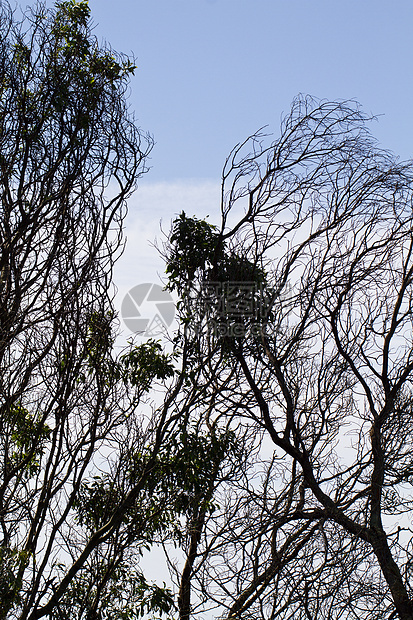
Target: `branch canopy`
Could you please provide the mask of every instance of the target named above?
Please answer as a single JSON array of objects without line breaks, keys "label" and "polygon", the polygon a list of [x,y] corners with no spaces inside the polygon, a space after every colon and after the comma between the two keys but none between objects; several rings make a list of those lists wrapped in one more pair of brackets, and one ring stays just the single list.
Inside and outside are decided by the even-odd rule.
[{"label": "branch canopy", "polygon": [[412,532],[408,517],[413,509],[411,499],[412,471],[408,454],[412,436],[413,187],[413,162],[399,162],[392,154],[380,148],[369,132],[370,119],[354,101],[327,102],[299,96],[282,122],[280,137],[269,144],[261,131],[236,146],[227,158],[222,175],[221,221],[208,222],[182,214],[175,222],[165,251],[170,283],[182,296],[179,340],[190,343],[193,367],[200,369],[195,381],[203,399],[195,402],[193,412],[211,425],[224,422],[250,438],[251,461],[238,464],[244,473],[243,484],[231,481],[218,492],[224,509],[206,522],[190,557],[193,587],[205,604],[213,599],[228,619],[244,617],[285,619],[388,618],[413,619],[411,582]]}]

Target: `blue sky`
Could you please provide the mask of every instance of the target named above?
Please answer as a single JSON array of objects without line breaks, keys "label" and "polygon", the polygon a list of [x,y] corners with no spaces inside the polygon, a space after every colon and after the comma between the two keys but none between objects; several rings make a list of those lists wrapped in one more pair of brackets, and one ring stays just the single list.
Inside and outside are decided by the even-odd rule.
[{"label": "blue sky", "polygon": [[160,220],[164,231],[168,231],[173,218],[181,210],[216,221],[219,210],[219,178],[225,158],[233,146],[264,125],[277,137],[281,114],[288,111],[294,95],[303,93],[326,99],[357,99],[368,113],[380,115],[371,129],[382,145],[406,159],[413,156],[413,87],[412,72],[413,50],[413,0],[116,0],[89,0],[97,37],[108,41],[116,49],[135,56],[138,68],[131,84],[130,104],[142,129],[153,134],[156,144],[150,161],[151,169],[130,201],[126,226],[127,246],[115,273],[119,304],[127,290],[142,282],[160,282],[165,268],[158,253],[150,244],[156,236],[161,243]]},{"label": "blue sky", "polygon": [[300,92],[322,98],[356,98],[368,112],[384,115],[372,129],[384,146],[407,158],[412,156],[412,118],[413,2],[409,0],[243,0],[129,0],[90,0],[97,35],[106,39],[114,48],[136,56],[138,69],[132,83],[130,102],[142,127],[154,135],[156,143],[151,162],[152,170],[145,183],[183,179],[214,179],[219,177],[224,158],[233,145],[264,125],[277,134],[281,112],[288,110],[292,97]]}]

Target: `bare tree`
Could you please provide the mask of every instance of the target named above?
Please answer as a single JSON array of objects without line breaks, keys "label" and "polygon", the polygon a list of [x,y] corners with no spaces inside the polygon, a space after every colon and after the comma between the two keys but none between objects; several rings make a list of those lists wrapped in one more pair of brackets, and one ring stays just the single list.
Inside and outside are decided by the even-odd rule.
[{"label": "bare tree", "polygon": [[260,456],[250,471],[245,460],[243,483],[228,482],[221,490],[222,509],[205,522],[192,572],[193,588],[218,605],[225,618],[300,618],[308,620],[346,618],[413,618],[411,582],[412,548],[411,512],[412,372],[413,237],[412,232],[413,166],[380,149],[367,130],[368,119],[354,102],[321,102],[299,96],[282,123],[280,138],[268,146],[261,132],[236,147],[229,156],[223,171],[221,221],[216,227],[182,214],[175,223],[166,252],[170,284],[182,294],[182,339],[192,343],[191,352],[201,371],[197,381],[205,396],[192,409],[211,423],[214,419],[256,434]]}]

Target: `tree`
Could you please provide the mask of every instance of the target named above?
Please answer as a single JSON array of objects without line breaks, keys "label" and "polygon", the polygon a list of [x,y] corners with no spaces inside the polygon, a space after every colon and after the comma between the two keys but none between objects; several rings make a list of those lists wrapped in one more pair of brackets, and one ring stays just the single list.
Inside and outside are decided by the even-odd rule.
[{"label": "tree", "polygon": [[[368,118],[354,102],[327,102],[299,96],[282,122],[281,137],[266,147],[264,134],[258,133],[233,149],[225,164],[222,179],[221,221],[215,225],[183,214],[175,221],[165,253],[170,286],[181,294],[181,328],[176,340],[191,345],[192,385],[201,397],[193,402],[188,413],[204,421],[207,427],[223,423],[239,437],[249,437],[249,458],[239,458],[239,474],[215,489],[213,502],[221,507],[204,519],[195,549],[184,545],[191,561],[192,614],[198,605],[217,606],[224,618],[318,619],[413,618],[411,499],[412,472],[411,457],[413,391],[412,307],[413,303],[413,166],[380,149],[368,131]],[[190,617],[187,609],[180,618]]]},{"label": "tree", "polygon": [[[36,620],[44,617],[60,619],[137,618],[148,611],[166,613],[173,605],[172,594],[164,587],[148,583],[139,567],[139,556],[160,536],[175,530],[185,503],[180,495],[164,483],[179,475],[179,468],[166,461],[163,445],[181,431],[173,397],[184,379],[185,351],[180,366],[154,340],[131,346],[116,356],[114,345],[117,327],[113,304],[112,267],[122,247],[122,229],[127,200],[143,172],[152,141],[137,128],[126,101],[129,78],[135,68],[132,60],[99,45],[91,30],[87,1],[63,0],[52,11],[38,3],[19,19],[6,2],[1,2],[0,77],[0,239],[0,441],[2,478],[0,496],[0,617]],[[160,408],[152,405],[148,393],[154,383],[172,386]],[[184,454],[176,455],[182,469]]]},{"label": "tree", "polygon": [[[6,3],[1,3],[0,262],[0,438],[2,481],[0,496],[0,618],[20,620],[138,618],[146,614],[169,614],[176,605],[181,620],[213,606],[226,618],[316,619],[413,618],[410,576],[412,562],[410,441],[412,433],[412,166],[379,149],[367,130],[367,118],[353,102],[319,102],[299,97],[282,124],[281,137],[267,147],[260,132],[234,149],[223,170],[221,222],[216,225],[182,214],[175,222],[166,253],[169,287],[178,291],[181,323],[171,355],[164,352],[159,342],[150,340],[115,354],[117,325],[113,305],[112,268],[121,248],[126,202],[144,169],[152,141],[137,128],[125,102],[133,61],[99,45],[91,31],[87,1],[64,0],[49,12],[39,3],[19,21]],[[167,587],[147,582],[140,567],[139,557],[155,543],[164,544],[179,587],[177,599]],[[170,545],[180,546],[184,554],[183,567],[170,554]],[[163,391],[160,405],[150,396],[157,385]]]}]

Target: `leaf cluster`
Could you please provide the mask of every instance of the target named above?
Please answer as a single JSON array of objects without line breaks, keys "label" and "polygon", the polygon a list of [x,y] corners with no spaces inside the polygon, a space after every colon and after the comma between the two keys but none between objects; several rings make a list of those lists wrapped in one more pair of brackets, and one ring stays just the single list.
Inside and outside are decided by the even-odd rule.
[{"label": "leaf cluster", "polygon": [[51,434],[51,428],[40,419],[36,420],[35,417],[20,403],[11,406],[4,420],[9,428],[9,436],[11,440],[9,466],[10,468],[23,466],[25,475],[30,477],[39,471],[41,458],[44,453],[45,445]]},{"label": "leaf cluster", "polygon": [[[96,568],[98,574],[94,576],[98,582],[106,577],[107,583],[104,591],[98,593],[98,587],[91,587],[91,574],[85,571],[74,580],[52,618],[56,620],[70,620],[73,612],[73,604],[76,600],[81,610],[79,617],[82,620],[136,620],[150,614],[154,620],[159,616],[168,615],[174,608],[174,598],[172,592],[164,583],[162,587],[154,583],[149,583],[141,572],[132,568],[129,562],[123,560],[114,568],[104,562]],[[96,605],[97,593],[99,597],[99,604]]]}]

